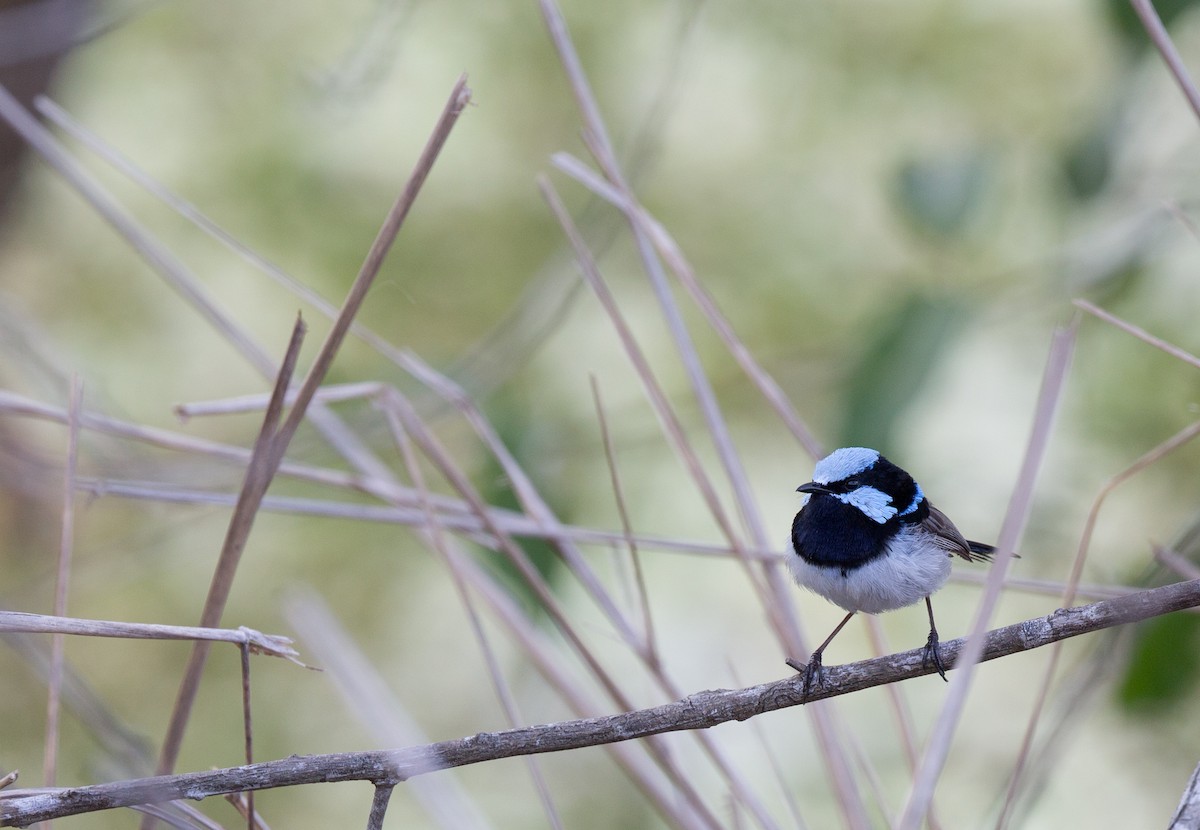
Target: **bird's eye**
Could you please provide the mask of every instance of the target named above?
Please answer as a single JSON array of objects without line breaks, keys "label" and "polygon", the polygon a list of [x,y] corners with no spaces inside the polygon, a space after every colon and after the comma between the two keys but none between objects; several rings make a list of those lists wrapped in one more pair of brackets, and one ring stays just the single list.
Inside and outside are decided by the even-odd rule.
[{"label": "bird's eye", "polygon": [[861,485],[861,481],[858,478],[852,477],[844,480],[843,483],[844,487],[848,490],[852,490],[857,488]]}]

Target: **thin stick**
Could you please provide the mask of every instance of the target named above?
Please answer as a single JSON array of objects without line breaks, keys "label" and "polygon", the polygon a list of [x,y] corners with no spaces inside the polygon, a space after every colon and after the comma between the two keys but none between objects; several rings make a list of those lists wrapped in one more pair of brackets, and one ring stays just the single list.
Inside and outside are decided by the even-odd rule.
[{"label": "thin stick", "polygon": [[[413,775],[508,757],[569,750],[637,739],[673,731],[702,729],[802,704],[804,700],[803,677],[796,675],[744,689],[703,691],[668,704],[620,714],[476,735],[429,745],[396,750],[292,757],[252,765],[82,787],[0,791],[0,826],[24,826],[39,820],[185,798],[198,799],[226,793],[307,784],[363,780],[378,784],[398,783]],[[1017,654],[1080,635],[1135,622],[1200,605],[1200,579],[1145,590],[1136,594],[1055,612],[990,631],[982,639],[979,662]],[[825,669],[824,683],[807,696],[814,701],[934,673],[921,647],[904,652]],[[943,659],[953,671],[965,655],[968,637],[941,643]]]},{"label": "thin stick", "polygon": [[[432,548],[438,553],[451,575],[454,587],[465,612],[472,634],[479,646],[493,689],[510,725],[514,727],[523,722],[519,707],[504,676],[475,604],[460,573],[449,564],[450,559],[445,532],[435,513],[428,498],[429,490],[412,442],[403,428],[394,409],[388,408],[385,412],[390,430],[399,450],[409,477],[421,496],[427,519],[423,534]],[[547,819],[554,830],[562,830],[562,823],[547,783],[539,765],[532,759],[528,759],[527,767]]]},{"label": "thin stick", "polygon": [[[1200,435],[1200,422],[1195,422],[1155,447],[1109,479],[1096,496],[1087,516],[1077,551],[1060,602],[1060,607],[1071,607],[1075,602],[1078,584],[1088,555],[1093,534],[1103,505],[1110,494],[1125,481]],[[1040,719],[1049,695],[1050,687],[1056,674],[1062,651],[1062,644],[1055,644],[1050,650],[1050,657],[1046,666],[1009,780],[1001,810],[995,825],[998,830],[1007,826],[1012,812]]]},{"label": "thin stick", "polygon": [[1200,95],[1188,72],[1163,23],[1149,0],[1129,0],[1132,6],[1155,47],[1159,52],[1195,114],[1200,118]]},{"label": "thin stick", "polygon": [[629,201],[622,193],[579,159],[566,152],[557,152],[551,158],[554,166],[615,207],[624,210],[635,209],[655,246],[744,372],[751,380],[797,441],[814,460],[824,456],[824,450],[773,377],[759,365],[752,353],[738,337],[727,317],[722,313],[711,295],[698,280],[678,245],[662,225],[641,204],[628,205]]},{"label": "thin stick", "polygon": [[[604,306],[640,376],[672,446],[684,461],[713,516],[734,549],[738,550],[744,547],[739,535],[735,532],[697,455],[687,439],[681,423],[654,377],[630,330],[581,235],[552,186],[544,177],[539,177],[539,187],[576,251],[581,269]],[[751,811],[760,825],[766,828],[774,828],[775,822],[734,765],[724,755],[713,741],[700,737],[705,749],[729,782],[732,791]],[[747,571],[750,583],[761,596],[768,611],[777,607],[762,594],[762,586],[752,573]],[[654,675],[664,688],[677,691],[665,674],[660,672]],[[785,642],[790,638],[777,626],[780,638]],[[820,710],[814,710],[819,721],[821,715]],[[745,566],[748,558],[739,557]]]},{"label": "thin stick", "polygon": [[[543,626],[533,623],[513,599],[510,592],[496,584],[492,577],[452,539],[447,539],[448,564],[489,606],[495,619],[507,628],[513,639],[525,652],[539,673],[578,717],[588,717],[603,709],[574,676],[566,671],[557,643],[549,644]],[[651,738],[645,747],[612,743],[607,748],[614,760],[652,804],[676,826],[690,830],[721,827],[721,823],[708,809],[696,787],[665,751],[655,752],[656,738]],[[651,760],[658,764],[674,789],[669,788],[650,765]],[[652,759],[646,758],[641,749],[647,750]]]},{"label": "thin stick", "polygon": [[1198,765],[1187,782],[1179,804],[1170,824],[1167,830],[1192,830],[1200,825],[1200,765]]},{"label": "thin stick", "polygon": [[[77,474],[78,447],[83,390],[82,379],[77,375],[73,375],[70,391],[68,442],[63,487],[63,501],[54,608],[54,616],[65,617],[67,610],[73,547],[75,516],[75,482]],[[43,779],[45,786],[54,786],[56,781],[61,695],[65,656],[65,636],[56,633],[52,638],[48,683],[46,730],[44,742]]]},{"label": "thin stick", "polygon": [[[247,765],[254,763],[250,670],[250,648],[244,643],[240,648],[241,666],[243,721],[245,761]],[[254,798],[254,792],[246,792],[246,809],[248,830],[255,830],[256,826]]]},{"label": "thin stick", "polygon": [[1200,368],[1200,358],[1112,314],[1084,299],[1074,299],[1073,304],[1077,307],[1151,345],[1195,367]]},{"label": "thin stick", "polygon": [[[557,517],[484,414],[462,388],[435,370],[415,355],[410,355],[405,368],[457,409],[488,448],[508,479],[526,515],[538,525],[551,531],[562,525]],[[554,540],[561,556],[572,572],[625,641],[636,649],[638,638],[632,624],[613,599],[580,550],[566,536],[554,536]],[[413,419],[417,415],[415,407],[409,406]],[[390,390],[391,395],[396,396],[395,390]]]},{"label": "thin stick", "polygon": [[173,640],[187,640],[247,644],[254,653],[284,658],[302,666],[289,638],[276,635],[267,635],[249,628],[227,629],[134,623],[49,616],[0,610],[0,633],[54,633],[107,638]]},{"label": "thin stick", "polygon": [[[506,534],[493,527],[488,527],[497,542],[495,549],[503,554],[516,568],[543,608],[574,651],[584,662],[592,676],[596,678],[614,703],[626,710],[633,708],[633,702],[611,673],[606,671],[595,652],[586,643],[546,581],[529,559],[527,554]],[[420,445],[424,452],[456,490],[473,506],[486,524],[486,512],[483,499],[464,472],[457,466],[451,456],[420,419],[411,403],[396,390],[391,390],[383,404],[396,413],[407,435]],[[656,743],[650,742],[650,750],[655,759],[681,790],[697,800],[698,809],[702,806],[694,789],[670,762],[664,749]],[[620,630],[627,641],[636,646],[636,638],[626,622]],[[616,614],[614,624],[623,620],[611,602],[606,603]],[[666,678],[660,674],[654,676],[662,685],[667,683]],[[710,826],[717,826],[716,821],[709,821]]]},{"label": "thin stick", "polygon": [[[489,547],[497,544],[487,528],[493,526],[513,537],[557,540],[565,537],[576,543],[602,545],[614,548],[627,546],[628,539],[624,532],[570,525],[548,528],[521,513],[486,505],[487,522],[468,512],[471,508],[461,500],[430,492],[429,499],[446,511],[438,515],[444,527]],[[420,509],[387,505],[358,504],[320,499],[269,496],[263,499],[262,509],[270,512],[419,526],[426,520]],[[109,496],[178,503],[234,506],[237,497],[228,493],[192,489],[162,482],[152,483],[102,480],[80,477],[79,488],[98,497]],[[727,545],[657,535],[635,534],[632,541],[641,549],[703,557],[733,558],[739,555]],[[1039,595],[1062,596],[1066,583],[1060,580],[1031,579],[1006,576],[1003,588]],[[1092,600],[1117,597],[1137,592],[1141,587],[1117,584],[1081,583],[1077,587],[1076,595]],[[987,583],[987,574],[961,570],[952,572],[950,580],[956,583],[978,585]],[[353,482],[333,475],[327,479],[313,467],[312,472],[299,476],[357,490]],[[781,559],[786,555],[778,551],[750,548],[744,554],[755,559]]]},{"label": "thin stick", "polygon": [[[208,296],[194,274],[127,211],[66,151],[59,140],[4,90],[0,87],[0,116],[68,182],[90,206],[122,236],[146,262],[264,378],[274,379],[278,371],[265,350]],[[362,473],[385,478],[387,470],[362,443],[360,439],[334,415],[322,406],[316,406],[308,414],[313,424],[337,451]]]},{"label": "thin stick", "polygon": [[610,476],[610,482],[633,568],[635,591],[640,604],[641,611],[644,659],[654,667],[661,666],[648,594],[639,550],[633,531],[620,481],[613,444],[597,380],[594,374],[589,374],[589,378],[604,450]]},{"label": "thin stick", "polygon": [[998,601],[1006,572],[1029,517],[1037,474],[1043,460],[1056,413],[1061,399],[1079,325],[1079,317],[1077,313],[1069,325],[1055,331],[1042,381],[1030,436],[1023,461],[997,541],[997,551],[966,648],[963,670],[955,675],[917,771],[907,803],[898,826],[902,830],[918,830],[928,813],[937,781],[944,767],[953,737],[965,708],[967,696],[975,673],[975,663],[984,645],[984,632]]},{"label": "thin stick", "polygon": [[[314,396],[326,375],[391,246],[459,116],[470,100],[470,91],[466,86],[466,77],[462,75],[456,83],[436,125],[404,188],[389,212],[369,251],[334,323],[302,384],[296,400],[287,418],[276,432],[271,417],[273,407],[281,407],[298,351],[295,335],[283,367],[264,424],[262,452],[257,444],[247,475],[246,498],[238,503],[246,508],[235,512],[210,595],[214,602],[206,602],[205,615],[215,614],[218,621],[226,599],[237,560],[263,496]],[[206,654],[204,643],[194,649],[171,722],[159,765],[160,773],[172,769],[178,753]]]},{"label": "thin stick", "polygon": [[[286,618],[296,630],[298,636],[321,664],[327,676],[344,702],[344,708],[370,736],[372,748],[428,743],[429,739],[406,707],[318,593],[310,589],[293,591],[286,604]],[[427,813],[429,826],[449,830],[487,830],[489,826],[485,817],[454,773],[443,776],[421,777],[414,780],[406,794]]]},{"label": "thin stick", "polygon": [[[275,460],[276,427],[282,412],[284,394],[290,383],[306,329],[302,319],[298,317],[262,424],[226,534],[201,615],[200,627],[216,627],[220,623],[242,553],[256,517],[259,505],[278,465]],[[174,768],[209,651],[209,643],[200,640],[194,646],[186,666],[157,765],[158,774],[166,774]],[[149,817],[143,820],[142,828],[153,827],[154,819]]]},{"label": "thin stick", "polygon": [[374,791],[370,813],[368,819],[367,830],[382,830],[386,812],[395,784],[377,784]]}]

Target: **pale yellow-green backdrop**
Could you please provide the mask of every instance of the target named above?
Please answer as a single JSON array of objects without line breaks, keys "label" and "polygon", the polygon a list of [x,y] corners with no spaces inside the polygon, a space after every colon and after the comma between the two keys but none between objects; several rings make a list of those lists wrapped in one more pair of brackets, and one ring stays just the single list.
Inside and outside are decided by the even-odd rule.
[{"label": "pale yellow-green backdrop", "polygon": [[[1200,128],[1121,2],[582,2],[563,0],[563,11],[637,192],[677,241],[746,344],[776,378],[824,445],[875,444],[910,471],[971,538],[994,540],[1023,452],[1051,333],[1081,296],[1194,353],[1200,350],[1200,242],[1192,233]],[[51,97],[76,119],[252,248],[335,302],[340,301],[458,75],[467,71],[473,95],[360,316],[377,333],[463,380],[567,522],[619,529],[588,381],[593,372],[604,395],[634,525],[640,532],[716,542],[720,535],[661,433],[607,320],[584,288],[534,178],[548,171],[596,245],[601,265],[688,426],[706,448],[700,418],[622,223],[550,166],[556,151],[586,157],[578,113],[534,2],[215,2],[98,5],[88,40],[63,65]],[[255,415],[177,423],[173,404],[263,391],[268,386],[53,173],[33,160],[0,239],[3,388],[62,406],[71,372],[83,376],[88,406],[122,418],[249,446]],[[263,514],[251,539],[224,623],[287,634],[282,602],[301,585],[320,591],[431,740],[505,726],[459,602],[437,561],[405,527]],[[1194,615],[1159,637],[1166,650],[1131,674],[1129,647],[1103,634],[1069,646],[1062,670],[1071,684],[1098,661],[1105,669],[1088,694],[1066,687],[1053,699],[1045,724],[1067,723],[1017,826],[1163,827],[1196,760],[1200,731]],[[1198,370],[1087,316],[1015,577],[1064,580],[1089,506],[1107,478],[1200,415]],[[195,624],[228,517],[227,509],[108,499],[81,504],[69,612],[82,617]],[[671,669],[688,691],[761,682],[786,673],[777,644],[733,563],[644,551],[659,632]],[[937,797],[945,827],[989,827],[1046,660],[1034,652],[983,668]],[[85,165],[199,277],[208,292],[272,354],[280,355],[298,308],[312,325],[304,365],[326,330],[321,316],[71,141]],[[1200,449],[1188,446],[1116,492],[1102,514],[1085,582],[1137,585],[1153,571],[1152,542],[1171,545],[1196,517]],[[811,463],[685,299],[687,316],[780,551]],[[264,659],[254,665],[258,757],[373,748],[373,735],[346,710],[328,677]],[[158,747],[187,650],[182,644],[70,641],[67,657],[130,729]],[[656,827],[660,821],[600,749],[542,759],[566,827]],[[48,471],[38,520],[0,510],[0,606],[49,613],[57,548],[58,472]],[[19,766],[25,787],[39,784],[45,690],[24,659],[0,647],[0,772]],[[241,754],[236,655],[215,651],[179,769],[235,765]],[[80,459],[85,473],[235,491],[238,470],[88,435]],[[809,827],[835,826],[832,799],[798,709],[762,717]],[[368,785],[332,785],[260,794],[259,806],[273,827],[361,827],[369,801]],[[457,773],[495,827],[545,826],[523,763],[507,761]],[[878,690],[845,702],[846,724],[878,770],[888,804],[902,804],[909,779]],[[530,723],[570,716],[500,636],[494,639]],[[58,782],[87,783],[112,775],[96,742],[68,715]],[[785,823],[790,820],[752,725],[736,725],[730,750]],[[495,468],[452,416],[441,422],[444,438],[491,499],[511,502]],[[417,388],[392,365],[352,340],[334,365],[332,381],[377,380]],[[980,589],[953,583],[937,600],[944,637],[967,631]],[[37,457],[60,464],[66,431],[14,419],[6,424]],[[1056,597],[1009,591],[995,618],[998,625],[1053,611]],[[925,734],[947,689],[933,677],[908,685],[919,734]],[[912,609],[883,618],[892,649],[923,643],[924,614]],[[338,407],[380,452],[392,453],[379,413],[365,403]],[[1189,65],[1200,68],[1200,15],[1183,12],[1170,29]],[[810,595],[797,596],[809,631],[823,632],[841,613]],[[426,826],[428,819],[400,787],[388,826]],[[826,656],[834,664],[870,654],[859,626]],[[301,432],[293,456],[334,464],[314,431]],[[130,827],[133,817],[115,814],[62,821],[65,827]],[[228,807],[205,806],[227,826],[238,825]],[[281,493],[329,495],[285,482]],[[577,601],[582,628],[596,612]]]}]

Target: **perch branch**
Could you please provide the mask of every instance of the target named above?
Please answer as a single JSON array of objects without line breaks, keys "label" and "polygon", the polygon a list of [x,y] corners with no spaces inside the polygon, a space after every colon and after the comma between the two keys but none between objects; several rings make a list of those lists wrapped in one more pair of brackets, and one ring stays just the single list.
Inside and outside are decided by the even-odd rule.
[{"label": "perch branch", "polygon": [[[801,704],[802,679],[799,675],[742,689],[702,691],[675,702],[621,714],[486,733],[424,746],[394,750],[291,757],[252,765],[80,787],[0,791],[0,826],[24,826],[39,821],[107,809],[322,782],[367,781],[382,787],[437,770],[517,756],[575,749],[641,738],[673,731],[701,729]],[[1200,605],[1200,580],[1191,580],[1053,613],[990,631],[985,637],[981,661],[992,660],[1098,630],[1139,621]],[[808,695],[811,702],[932,673],[934,669],[925,665],[921,648],[826,669],[822,686]],[[950,664],[957,660],[966,641],[958,639],[942,643],[942,654]]]}]

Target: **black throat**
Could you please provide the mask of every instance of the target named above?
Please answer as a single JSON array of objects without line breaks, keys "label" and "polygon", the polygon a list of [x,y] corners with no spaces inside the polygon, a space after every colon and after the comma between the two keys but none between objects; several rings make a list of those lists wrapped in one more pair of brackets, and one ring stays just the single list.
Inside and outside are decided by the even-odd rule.
[{"label": "black throat", "polygon": [[792,541],[796,553],[809,564],[840,569],[844,572],[858,568],[885,554],[888,541],[900,529],[901,521],[897,516],[882,524],[870,519],[856,507],[846,504],[829,494],[813,494],[797,514],[792,524]]}]

